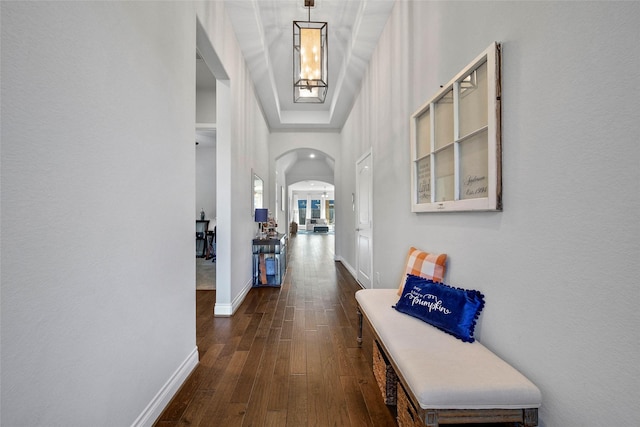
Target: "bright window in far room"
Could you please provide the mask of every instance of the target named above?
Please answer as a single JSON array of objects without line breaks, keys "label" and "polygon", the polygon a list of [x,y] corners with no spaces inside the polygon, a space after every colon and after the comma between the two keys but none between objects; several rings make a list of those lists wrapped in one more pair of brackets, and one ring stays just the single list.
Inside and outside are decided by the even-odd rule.
[{"label": "bright window in far room", "polygon": [[311,218],[320,218],[321,210],[320,204],[320,200],[311,200]]},{"label": "bright window in far room", "polygon": [[305,224],[306,220],[306,213],[307,201],[305,200],[298,200],[298,206],[299,216],[298,223],[301,224]]}]

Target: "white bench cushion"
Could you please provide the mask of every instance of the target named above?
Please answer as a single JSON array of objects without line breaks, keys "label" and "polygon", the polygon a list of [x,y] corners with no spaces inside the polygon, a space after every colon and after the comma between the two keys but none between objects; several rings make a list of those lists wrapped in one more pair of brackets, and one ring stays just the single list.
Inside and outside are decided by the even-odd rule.
[{"label": "white bench cushion", "polygon": [[537,408],[541,407],[541,394],[538,388],[524,376],[477,341],[473,343],[465,343],[420,320],[397,311],[391,307],[398,301],[397,289],[367,289],[356,292],[357,302],[386,348],[397,367],[400,375],[414,394],[421,408],[426,409],[506,409]]}]

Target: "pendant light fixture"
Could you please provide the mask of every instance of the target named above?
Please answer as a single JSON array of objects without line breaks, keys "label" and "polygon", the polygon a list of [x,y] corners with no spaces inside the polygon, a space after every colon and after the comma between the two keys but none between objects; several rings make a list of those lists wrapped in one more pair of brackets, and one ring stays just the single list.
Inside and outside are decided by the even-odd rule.
[{"label": "pendant light fixture", "polygon": [[304,7],[308,7],[308,21],[293,21],[293,61],[294,103],[324,103],[328,87],[328,51],[327,22],[311,22],[310,17],[310,9],[315,6],[315,0],[304,0]]}]

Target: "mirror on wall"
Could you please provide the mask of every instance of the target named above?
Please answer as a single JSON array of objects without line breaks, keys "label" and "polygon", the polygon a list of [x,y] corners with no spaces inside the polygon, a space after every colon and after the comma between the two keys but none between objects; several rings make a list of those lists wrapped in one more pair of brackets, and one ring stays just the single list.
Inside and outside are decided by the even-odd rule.
[{"label": "mirror on wall", "polygon": [[264,181],[257,174],[252,171],[252,208],[251,212],[252,218],[254,214],[256,208],[263,208],[263,201]]}]

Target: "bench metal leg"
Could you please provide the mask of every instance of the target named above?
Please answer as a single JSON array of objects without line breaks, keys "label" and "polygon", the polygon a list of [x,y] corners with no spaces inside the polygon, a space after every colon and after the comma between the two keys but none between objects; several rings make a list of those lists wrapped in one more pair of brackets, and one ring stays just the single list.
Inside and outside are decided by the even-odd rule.
[{"label": "bench metal leg", "polygon": [[359,306],[357,307],[358,321],[358,328],[357,339],[358,347],[361,347],[363,342],[362,338],[363,324],[363,315],[361,311]]}]

